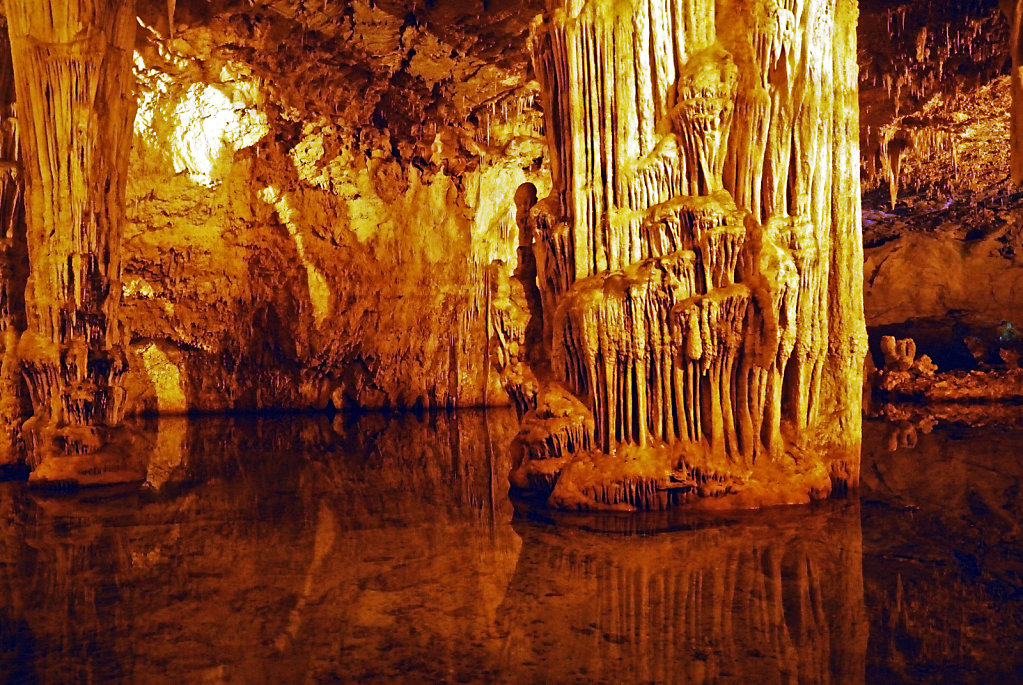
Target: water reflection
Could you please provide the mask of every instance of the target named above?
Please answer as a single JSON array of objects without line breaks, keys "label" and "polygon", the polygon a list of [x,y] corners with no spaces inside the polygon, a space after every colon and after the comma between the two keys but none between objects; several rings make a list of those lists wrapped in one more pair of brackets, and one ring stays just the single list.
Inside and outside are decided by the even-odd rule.
[{"label": "water reflection", "polygon": [[[1020,494],[1023,481],[1023,430],[993,426],[970,427],[960,424],[935,426],[926,418],[921,421],[865,424],[864,460],[861,486],[866,604],[871,617],[868,680],[892,683],[942,682],[963,683],[1023,682],[1023,653],[1012,647],[1023,639],[1023,504]],[[892,439],[892,435],[912,435],[912,440]]]},{"label": "water reflection", "polygon": [[855,502],[733,516],[725,525],[696,521],[694,529],[649,535],[616,536],[565,526],[516,525],[523,542],[518,567],[503,605],[502,625],[521,662],[532,666],[539,681],[554,682],[581,680],[698,683],[849,683],[862,682],[867,634],[863,598],[859,512]]},{"label": "water reflection", "polygon": [[1021,635],[1020,467],[1009,436],[979,455],[939,430],[919,437],[915,450],[888,451],[886,427],[868,426],[863,506],[854,500],[717,518],[553,516],[514,507],[507,496],[508,446],[517,427],[513,414],[465,412],[453,417],[347,420],[311,418],[167,420],[148,426],[154,449],[145,490],[52,496],[9,482],[0,489],[0,682],[267,682],[378,681],[439,682],[915,682],[928,679],[983,682],[1019,668],[1019,658],[1004,649]]},{"label": "water reflection", "polygon": [[0,643],[16,680],[56,682],[100,682],[121,679],[145,682],[294,682],[336,677],[347,680],[416,672],[421,679],[446,680],[457,670],[470,674],[488,664],[481,639],[489,633],[518,550],[505,477],[509,467],[492,445],[510,443],[513,420],[483,422],[482,415],[463,415],[454,419],[389,421],[375,416],[353,424],[312,419],[162,422],[158,439],[174,436],[181,450],[168,465],[161,490],[125,495],[46,498],[8,483],[3,493],[3,537],[0,543],[0,584],[9,594]]}]

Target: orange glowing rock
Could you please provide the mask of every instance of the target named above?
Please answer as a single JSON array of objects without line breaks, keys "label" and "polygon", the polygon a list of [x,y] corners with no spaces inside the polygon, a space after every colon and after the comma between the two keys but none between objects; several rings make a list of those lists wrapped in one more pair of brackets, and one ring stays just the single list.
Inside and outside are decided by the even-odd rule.
[{"label": "orange glowing rock", "polygon": [[[857,134],[855,3],[802,0],[784,5],[758,1],[652,0],[606,3],[566,0],[533,26],[530,48],[543,94],[554,173],[554,192],[532,209],[545,338],[551,359],[531,364],[538,387],[564,388],[581,401],[574,430],[593,424],[592,449],[577,439],[575,456],[568,459],[562,439],[556,461],[533,454],[544,466],[541,484],[518,483],[557,507],[665,508],[699,497],[723,497],[735,507],[808,501],[858,483],[860,390],[865,347],[859,220]],[[531,417],[526,425],[531,436],[539,429]]]}]

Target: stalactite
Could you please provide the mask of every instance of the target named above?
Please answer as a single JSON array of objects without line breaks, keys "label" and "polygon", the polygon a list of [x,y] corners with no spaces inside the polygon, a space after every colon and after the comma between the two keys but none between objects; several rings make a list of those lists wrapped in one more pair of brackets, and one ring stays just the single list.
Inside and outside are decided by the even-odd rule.
[{"label": "stalactite", "polygon": [[860,135],[863,148],[861,186],[864,193],[887,186],[890,198],[896,198],[902,189],[950,195],[972,185],[974,178],[956,176],[960,142],[969,146],[970,130],[948,114],[963,109],[965,95],[981,83],[991,82],[1004,72],[1015,0],[1003,0],[1002,5],[1009,22],[1002,17],[993,2],[967,3],[905,3],[884,12],[866,12],[857,68],[862,86],[860,95],[864,108],[864,126]]},{"label": "stalactite", "polygon": [[[549,499],[566,506],[658,507],[679,501],[664,492],[687,490],[696,473],[727,485],[714,493],[780,490],[786,502],[821,496],[831,488],[818,477],[829,471],[843,486],[856,484],[858,430],[832,436],[822,416],[836,410],[849,417],[860,408],[849,389],[861,383],[853,362],[863,339],[862,307],[848,301],[832,320],[835,299],[858,294],[851,258],[862,248],[852,229],[859,217],[844,199],[857,175],[840,150],[855,144],[855,105],[845,95],[856,90],[847,43],[832,44],[835,34],[855,33],[855,8],[851,0],[725,0],[638,0],[610,5],[567,0],[547,20],[534,23],[530,46],[544,98],[555,190],[533,210],[544,327],[551,344],[551,373],[592,412],[595,451],[581,452],[558,475]],[[840,443],[843,463],[838,469],[798,463],[785,454],[791,443]],[[831,463],[822,446],[816,452],[819,464]]]},{"label": "stalactite", "polygon": [[507,277],[503,263],[498,260],[488,266],[484,273],[487,296],[487,329],[490,342],[489,351],[491,365],[498,371],[503,387],[508,394],[520,418],[536,407],[536,397],[539,390],[538,384],[527,358],[526,333],[529,322],[529,312],[522,283],[517,279]]},{"label": "stalactite", "polygon": [[675,306],[697,293],[697,273],[696,254],[690,251],[679,251],[668,256],[645,260],[620,271],[603,272],[578,282],[559,306],[554,325],[553,368],[569,389],[584,400],[594,413],[597,444],[605,451],[621,441],[645,446],[654,434],[663,440],[665,422],[676,425],[676,417],[658,412],[656,416],[649,410],[651,403],[664,411],[674,403],[670,380],[674,350],[668,320]]},{"label": "stalactite", "polygon": [[123,335],[117,318],[120,298],[120,240],[126,176],[135,107],[132,56],[136,24],[133,0],[46,0],[44,9],[37,0],[12,0],[5,5],[11,41],[24,170],[27,179],[26,218],[31,272],[26,290],[27,329],[20,342],[19,353],[35,411],[31,423],[37,458],[51,451],[68,454],[94,452],[106,442],[105,429],[118,425],[122,417],[125,393],[118,380],[124,370]]},{"label": "stalactite", "polygon": [[[873,172],[886,178],[892,208],[897,204],[900,187],[907,185],[914,188],[921,184],[916,177],[903,171],[907,161],[918,167],[923,162],[937,163],[943,161],[951,179],[955,179],[958,169],[958,142],[955,134],[948,128],[949,122],[938,121],[931,117],[905,116],[881,127],[878,144],[880,168]],[[875,185],[868,179],[863,183],[868,187]]]},{"label": "stalactite", "polygon": [[1023,0],[1002,0],[1002,6],[1010,21],[1010,35],[1009,50],[1012,62],[1011,90],[1012,94],[1011,129],[1011,144],[1012,148],[1011,165],[1012,178],[1017,183],[1023,182]]}]

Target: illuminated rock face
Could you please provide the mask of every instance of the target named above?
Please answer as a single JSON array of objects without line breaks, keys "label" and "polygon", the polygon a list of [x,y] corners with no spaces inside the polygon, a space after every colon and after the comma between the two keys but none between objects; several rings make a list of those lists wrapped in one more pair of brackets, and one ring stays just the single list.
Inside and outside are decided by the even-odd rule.
[{"label": "illuminated rock face", "polygon": [[24,179],[20,164],[20,150],[18,136],[18,120],[14,110],[15,92],[10,47],[6,26],[0,30],[0,462],[7,461],[16,456],[20,443],[20,427],[27,414],[27,393],[21,371],[17,348],[20,335],[25,329],[24,289],[27,276],[27,253],[24,208]]},{"label": "illuminated rock face", "polygon": [[858,121],[854,2],[653,0],[602,3],[556,2],[547,19],[535,24],[530,45],[544,100],[555,190],[531,210],[544,331],[541,343],[551,368],[518,355],[519,372],[503,371],[507,386],[530,398],[525,407],[550,417],[550,397],[566,390],[586,407],[576,415],[579,426],[592,420],[594,452],[576,440],[573,458],[537,447],[551,442],[522,437],[523,462],[512,479],[522,488],[542,481],[540,493],[559,506],[665,507],[709,495],[734,495],[729,503],[747,506],[806,501],[858,483],[861,366],[865,345],[859,224]]},{"label": "illuminated rock face", "polygon": [[479,2],[437,3],[321,2],[177,3],[173,39],[166,27],[166,2],[142,0],[135,69],[139,96],[125,210],[121,315],[133,339],[127,378],[129,411],[220,411],[295,408],[435,409],[508,402],[489,369],[484,270],[497,258],[510,273],[517,244],[514,193],[527,180],[548,193],[542,127],[524,45],[537,0],[480,8]]},{"label": "illuminated rock face", "polygon": [[123,416],[125,393],[118,380],[124,370],[123,335],[118,318],[120,295],[120,238],[131,127],[135,112],[131,61],[136,25],[134,0],[52,0],[44,11],[36,0],[14,0],[5,4],[15,78],[22,162],[26,181],[25,202],[28,253],[32,269],[25,290],[26,328],[17,347],[35,413],[25,432],[38,457],[51,453],[76,454],[92,452],[107,442],[106,429],[117,425]]}]

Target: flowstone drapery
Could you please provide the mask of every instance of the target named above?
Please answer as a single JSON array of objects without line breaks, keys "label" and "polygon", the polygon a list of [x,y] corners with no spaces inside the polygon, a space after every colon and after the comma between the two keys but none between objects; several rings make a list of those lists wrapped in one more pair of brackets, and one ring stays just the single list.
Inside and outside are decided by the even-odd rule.
[{"label": "flowstone drapery", "polygon": [[17,352],[35,413],[23,429],[34,460],[43,461],[32,474],[36,479],[125,480],[119,458],[105,463],[98,455],[113,450],[113,429],[123,417],[125,392],[118,381],[126,366],[117,314],[120,300],[120,240],[127,167],[135,108],[132,62],[136,24],[134,0],[47,0],[9,0],[4,4],[9,31],[18,114],[22,172],[26,180],[25,204],[28,257],[32,268],[25,289],[26,329],[18,341]]},{"label": "flowstone drapery", "polygon": [[27,276],[27,253],[24,208],[24,181],[21,168],[17,118],[14,108],[15,92],[10,44],[7,38],[6,21],[0,21],[0,464],[15,460],[20,446],[21,425],[27,413],[27,394],[22,376],[17,350],[20,335],[25,327],[24,289]]},{"label": "flowstone drapery", "polygon": [[542,340],[526,337],[527,306],[514,304],[515,287],[495,288],[495,321],[516,320],[499,335],[499,368],[525,419],[514,483],[557,506],[662,508],[685,502],[750,506],[807,501],[858,484],[862,368],[865,340],[859,222],[858,122],[855,0],[563,0],[534,24],[530,47],[543,94],[555,190],[531,209],[530,220],[542,311]]}]

